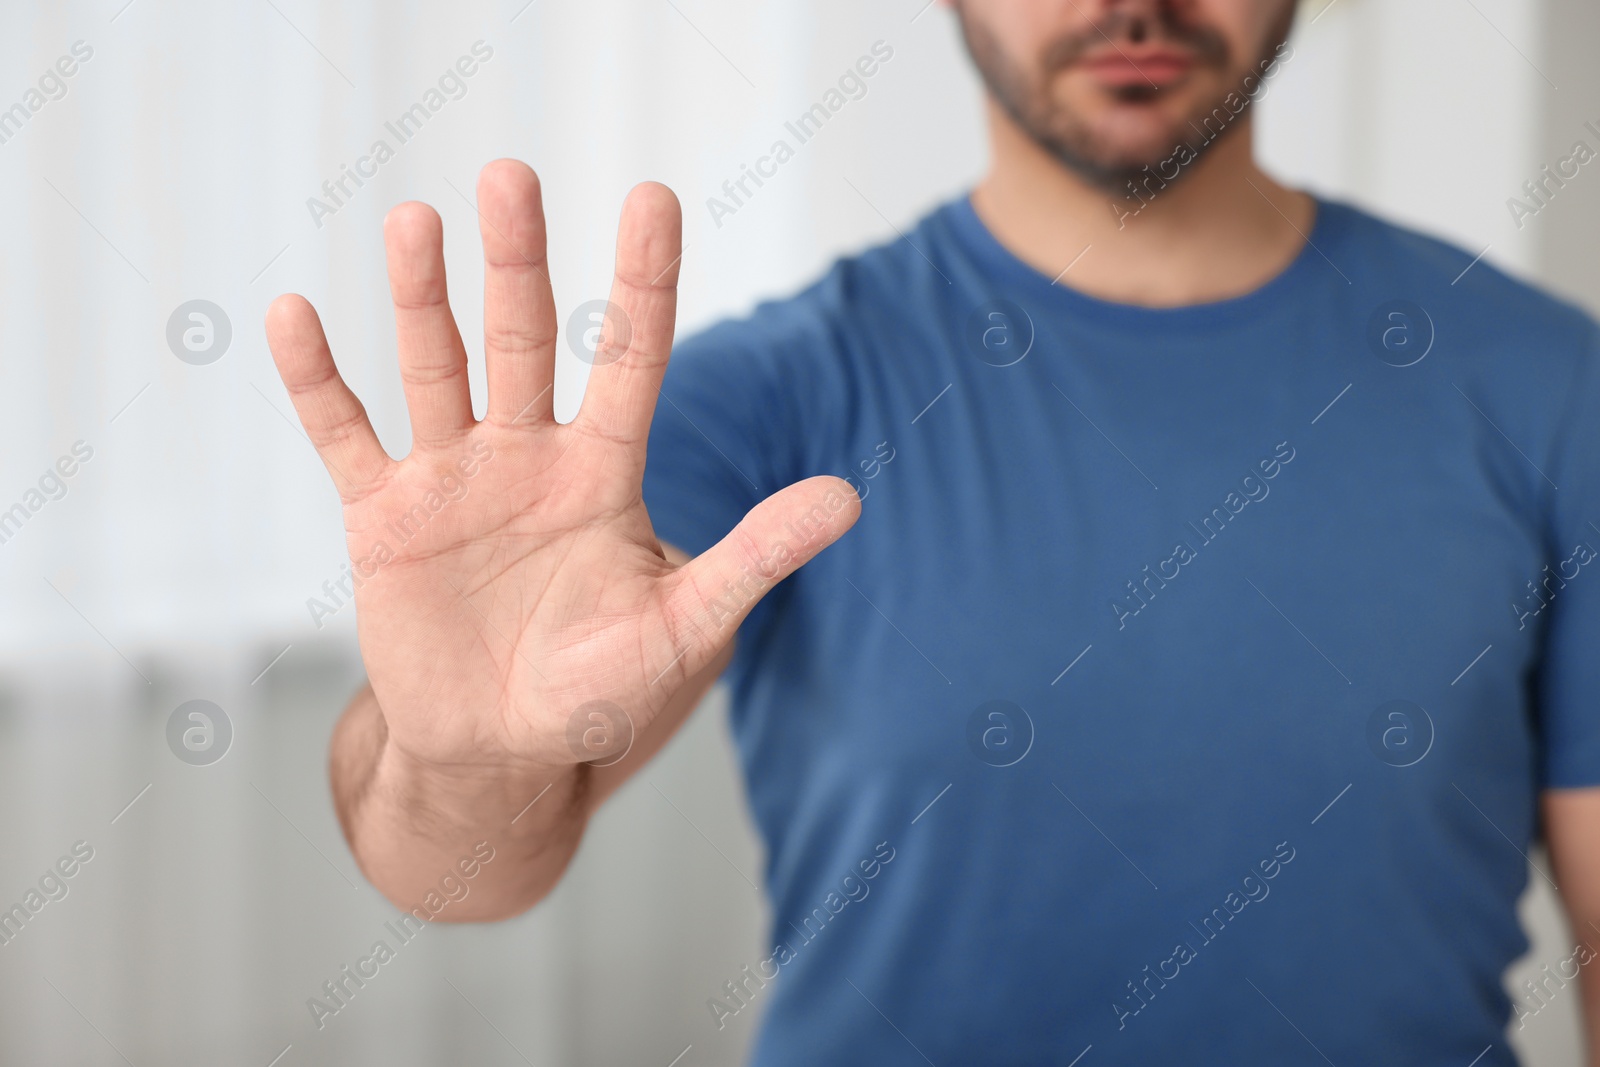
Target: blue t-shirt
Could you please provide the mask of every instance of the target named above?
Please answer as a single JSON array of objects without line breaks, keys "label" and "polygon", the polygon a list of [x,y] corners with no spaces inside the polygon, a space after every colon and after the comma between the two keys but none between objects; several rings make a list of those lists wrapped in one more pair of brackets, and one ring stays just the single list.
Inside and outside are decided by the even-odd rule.
[{"label": "blue t-shirt", "polygon": [[1455,248],[1322,199],[1307,246],[1281,275],[1239,299],[1162,310],[1104,302],[1055,283],[1000,245],[962,197],[937,208],[903,238],[841,261],[809,289],[679,343],[650,436],[644,495],[659,538],[698,554],[768,494],[811,474],[848,476],[865,498],[857,527],[766,598],[742,627],[731,672],[732,728],[767,857],[774,947],[706,1005],[717,1021],[757,1004],[767,1012],[754,1055],[760,1067],[920,1064],[1197,1064],[1514,1064],[1503,1029],[1543,1001],[1504,995],[1502,973],[1528,946],[1515,916],[1541,788],[1600,785],[1600,391],[1593,320]]}]

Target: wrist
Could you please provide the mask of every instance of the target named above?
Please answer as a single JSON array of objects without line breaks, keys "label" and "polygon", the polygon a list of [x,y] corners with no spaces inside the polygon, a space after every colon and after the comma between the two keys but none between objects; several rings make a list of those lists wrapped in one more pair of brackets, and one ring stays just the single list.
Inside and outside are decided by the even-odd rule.
[{"label": "wrist", "polygon": [[544,766],[439,764],[414,758],[398,747],[388,745],[378,756],[368,800],[357,819],[359,830],[350,835],[352,848],[365,875],[393,903],[403,908],[433,892],[443,872],[450,873],[469,856],[494,859],[477,874],[470,900],[452,905],[445,918],[452,921],[491,921],[518,914],[541,899],[555,884],[575,851],[586,822],[582,802],[583,779],[571,771]]},{"label": "wrist", "polygon": [[504,758],[479,762],[444,762],[418,757],[388,738],[379,754],[373,780],[373,791],[398,813],[404,814],[420,832],[431,829],[453,835],[457,831],[501,827],[518,830],[549,822],[549,816],[532,821],[529,807],[535,800],[548,811],[571,811],[579,777],[577,765]]}]

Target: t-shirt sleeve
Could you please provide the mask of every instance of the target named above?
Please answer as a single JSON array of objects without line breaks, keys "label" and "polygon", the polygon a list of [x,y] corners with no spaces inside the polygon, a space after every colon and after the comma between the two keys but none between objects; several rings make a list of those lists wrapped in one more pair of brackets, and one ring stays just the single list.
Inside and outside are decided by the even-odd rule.
[{"label": "t-shirt sleeve", "polygon": [[783,382],[787,343],[774,332],[776,313],[764,308],[751,318],[723,321],[675,345],[666,371],[648,439],[643,496],[658,538],[696,556],[718,542],[760,501],[799,478],[792,395]]},{"label": "t-shirt sleeve", "polygon": [[[717,543],[761,500],[813,473],[817,458],[808,454],[804,427],[817,411],[835,407],[820,396],[837,382],[819,383],[817,368],[826,364],[826,328],[808,296],[760,305],[750,317],[725,321],[676,344],[666,371],[648,439],[642,495],[658,539],[696,557]],[[748,659],[749,636],[758,632],[782,598],[782,586],[757,604],[742,627],[734,663],[741,668]]]},{"label": "t-shirt sleeve", "polygon": [[1600,329],[1590,320],[1586,325],[1583,350],[1566,397],[1550,465],[1550,476],[1556,487],[1552,514],[1550,571],[1565,583],[1551,600],[1549,626],[1535,677],[1541,736],[1541,783],[1548,788],[1580,788],[1600,785]]},{"label": "t-shirt sleeve", "polygon": [[764,389],[747,361],[741,362],[727,328],[715,328],[676,346],[665,375],[649,435],[643,486],[644,500],[658,538],[696,557],[716,543],[763,497],[763,469],[771,442],[764,441],[761,424],[748,416],[765,405]]}]

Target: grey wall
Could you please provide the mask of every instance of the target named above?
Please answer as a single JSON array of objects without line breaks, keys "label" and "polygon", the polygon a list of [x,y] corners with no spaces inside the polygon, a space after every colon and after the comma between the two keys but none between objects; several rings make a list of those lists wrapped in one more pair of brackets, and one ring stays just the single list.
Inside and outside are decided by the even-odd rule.
[{"label": "grey wall", "polygon": [[[327,791],[324,756],[332,724],[360,674],[344,650],[312,651],[248,684],[277,650],[266,648],[206,671],[168,669],[160,660],[136,660],[148,687],[132,671],[66,674],[31,690],[13,686],[0,704],[0,900],[9,908],[79,840],[94,848],[61,899],[50,902],[0,951],[0,1062],[11,1063],[266,1064],[288,1047],[281,1064],[551,1064],[667,1063],[692,1043],[691,1064],[738,1064],[750,1033],[751,1011],[719,1031],[703,1003],[756,954],[761,916],[758,855],[734,778],[718,699],[701,709],[670,748],[606,807],[557,892],[527,916],[497,926],[430,925],[405,946],[383,925],[398,913],[362,879],[342,841]],[[173,707],[200,696],[221,706],[236,731],[226,756],[209,766],[184,765],[167,748],[163,727]],[[320,1028],[305,1002],[382,937],[397,955]]]}]

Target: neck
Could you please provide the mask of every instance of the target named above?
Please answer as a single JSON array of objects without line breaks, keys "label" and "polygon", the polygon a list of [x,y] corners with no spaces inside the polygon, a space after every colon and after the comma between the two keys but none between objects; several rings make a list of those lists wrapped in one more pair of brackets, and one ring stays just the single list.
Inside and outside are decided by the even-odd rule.
[{"label": "neck", "polygon": [[1090,185],[1034,142],[990,98],[988,106],[992,159],[990,170],[972,192],[973,209],[998,240],[1021,260],[1062,284],[1106,301],[1160,307],[1218,301],[1252,292],[1284,270],[1301,251],[1317,211],[1312,197],[1274,182],[1253,161],[1250,113],[1244,113],[1234,129],[1185,166],[1179,180],[1165,184],[1152,176],[1141,200]]}]

